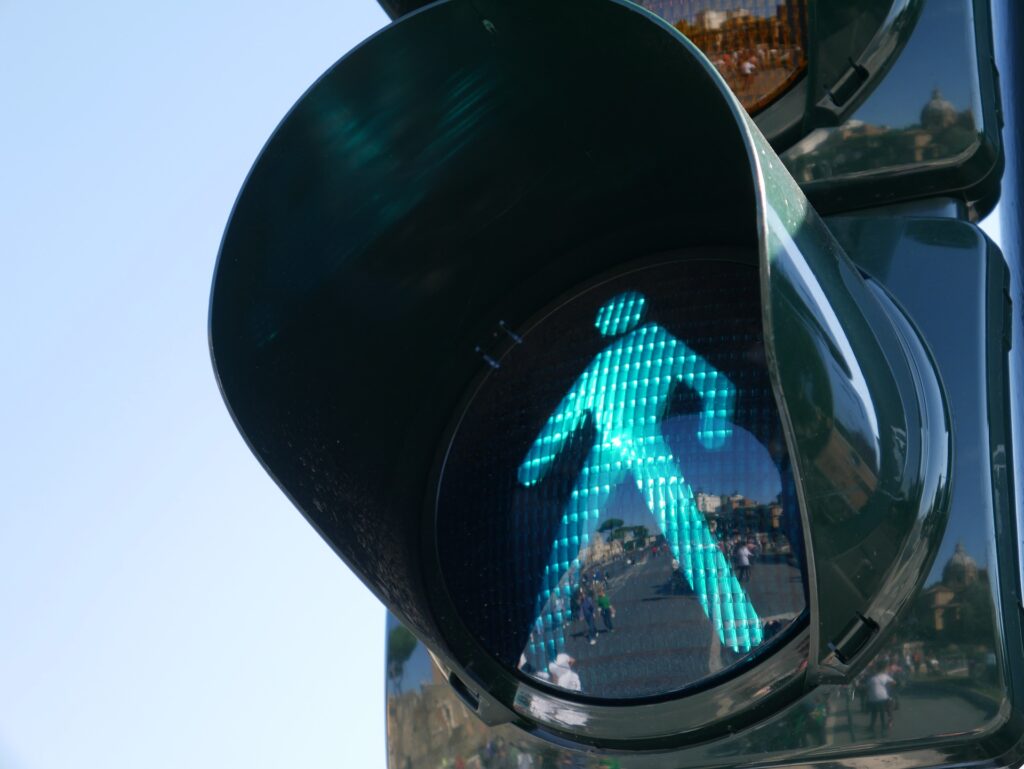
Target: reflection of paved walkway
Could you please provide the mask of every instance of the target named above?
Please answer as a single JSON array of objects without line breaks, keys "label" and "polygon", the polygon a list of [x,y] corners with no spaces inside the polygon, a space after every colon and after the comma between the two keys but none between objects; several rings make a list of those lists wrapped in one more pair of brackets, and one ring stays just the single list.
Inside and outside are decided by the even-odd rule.
[{"label": "reflection of paved walkway", "polygon": [[[994,707],[986,711],[981,702],[976,703],[960,697],[950,696],[948,692],[929,694],[924,686],[899,694],[899,708],[893,711],[893,725],[886,739],[896,740],[965,732],[983,726],[994,714]],[[877,722],[874,730],[869,728],[870,714],[862,711],[860,699],[850,700],[843,688],[829,699],[829,714],[826,722],[825,737],[828,744],[842,744],[854,741],[881,737],[881,728]]]},{"label": "reflection of paved walkway", "polygon": [[[566,651],[576,659],[584,693],[602,696],[638,696],[670,691],[690,684],[737,661],[741,657],[722,645],[695,596],[688,591],[674,591],[671,582],[671,555],[663,553],[657,557],[649,556],[640,564],[628,568],[622,558],[610,568],[607,592],[616,609],[615,632],[606,633],[598,615],[598,644],[588,645],[584,621],[578,620],[567,629]],[[751,580],[745,586],[760,616],[795,615],[803,605],[799,571],[786,563],[758,563],[753,567]]]}]

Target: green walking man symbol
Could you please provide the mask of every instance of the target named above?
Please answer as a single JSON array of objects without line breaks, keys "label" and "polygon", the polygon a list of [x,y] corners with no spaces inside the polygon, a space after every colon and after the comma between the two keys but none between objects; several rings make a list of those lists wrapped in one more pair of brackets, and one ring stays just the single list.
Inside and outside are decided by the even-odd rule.
[{"label": "green walking man symbol", "polygon": [[722,644],[738,652],[747,652],[764,639],[759,617],[696,505],[692,490],[662,433],[662,423],[675,388],[681,383],[693,389],[703,402],[697,438],[708,449],[719,449],[731,435],[736,390],[731,381],[657,323],[641,324],[647,299],[632,290],[615,296],[600,308],[594,325],[604,337],[620,337],[598,354],[570,389],[538,435],[518,469],[518,482],[529,487],[542,480],[572,433],[591,418],[597,434],[563,512],[536,601],[535,639],[544,646],[530,651],[550,661],[565,648],[560,607],[569,606],[570,584],[559,584],[567,571],[579,572],[578,552],[587,545],[603,508],[617,486],[632,477]]}]

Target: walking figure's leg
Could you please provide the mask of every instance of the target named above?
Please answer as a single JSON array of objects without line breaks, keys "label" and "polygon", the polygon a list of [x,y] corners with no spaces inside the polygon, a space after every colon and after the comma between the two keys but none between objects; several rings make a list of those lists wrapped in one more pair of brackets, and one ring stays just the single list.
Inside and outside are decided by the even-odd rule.
[{"label": "walking figure's leg", "polygon": [[651,455],[636,462],[634,471],[638,486],[660,527],[684,574],[705,612],[714,625],[723,644],[738,652],[747,651],[762,642],[763,634],[759,618],[747,594],[727,560],[718,547],[705,519],[697,509],[693,496],[666,444],[659,441]]},{"label": "walking figure's leg", "polygon": [[[605,461],[606,455],[596,445],[588,455],[565,508],[545,566],[541,588],[535,599],[535,613],[534,640],[527,656],[538,670],[546,670],[548,664],[565,648],[564,625],[571,602],[571,594],[574,587],[566,577],[567,571],[579,575],[580,567],[578,556],[581,548],[587,546],[610,494],[626,476],[621,461]],[[561,595],[563,611],[556,611],[555,595]]]}]

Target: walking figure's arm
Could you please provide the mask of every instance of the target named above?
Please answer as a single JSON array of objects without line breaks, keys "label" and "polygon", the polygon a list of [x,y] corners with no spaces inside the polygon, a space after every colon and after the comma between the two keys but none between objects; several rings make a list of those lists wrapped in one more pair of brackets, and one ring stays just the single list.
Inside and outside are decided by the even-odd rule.
[{"label": "walking figure's arm", "polygon": [[675,340],[676,350],[675,360],[680,362],[680,379],[696,391],[703,403],[701,424],[697,434],[699,441],[708,449],[720,449],[732,433],[732,419],[734,414],[736,395],[736,388],[727,377],[716,369],[682,342]]},{"label": "walking figure's arm", "polygon": [[583,388],[577,384],[564,398],[549,418],[530,448],[518,469],[518,481],[525,486],[531,486],[539,482],[543,478],[573,432],[581,426],[586,410],[584,403]]}]

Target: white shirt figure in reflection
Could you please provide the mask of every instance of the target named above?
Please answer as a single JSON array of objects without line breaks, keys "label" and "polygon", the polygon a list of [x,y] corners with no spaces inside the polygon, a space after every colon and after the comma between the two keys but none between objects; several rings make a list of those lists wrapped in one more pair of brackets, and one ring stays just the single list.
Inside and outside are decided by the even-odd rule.
[{"label": "white shirt figure in reflection", "polygon": [[563,652],[558,654],[553,662],[549,663],[548,668],[552,679],[559,686],[574,691],[581,691],[581,682],[578,673],[572,668],[575,663],[575,659]]},{"label": "white shirt figure in reflection", "polygon": [[630,477],[637,486],[722,644],[743,653],[758,645],[763,637],[760,619],[696,505],[692,491],[662,433],[662,423],[675,388],[682,383],[696,391],[703,404],[697,438],[708,450],[720,449],[732,433],[731,420],[735,403],[735,387],[727,378],[657,323],[640,324],[647,305],[644,295],[630,291],[615,296],[600,308],[594,325],[603,336],[617,339],[598,354],[570,389],[538,435],[518,469],[518,481],[527,487],[540,483],[573,432],[590,419],[596,430],[596,441],[584,463],[563,513],[536,601],[535,643],[527,654],[542,664],[557,659],[565,647],[562,616],[553,597],[560,596],[566,606],[573,586],[559,583],[570,568],[579,574],[579,550],[587,545],[604,507],[616,487]]}]

